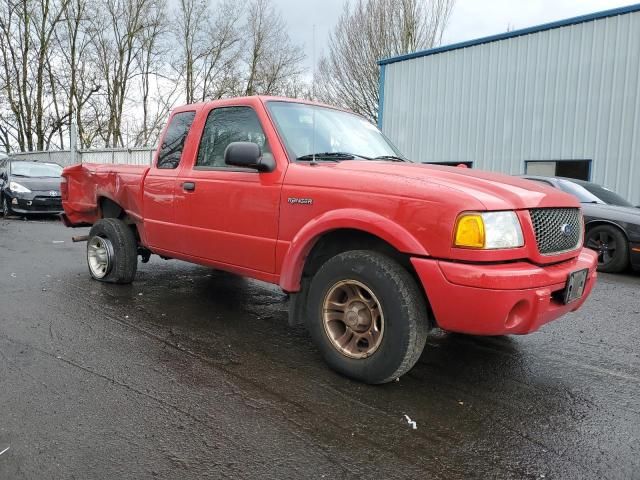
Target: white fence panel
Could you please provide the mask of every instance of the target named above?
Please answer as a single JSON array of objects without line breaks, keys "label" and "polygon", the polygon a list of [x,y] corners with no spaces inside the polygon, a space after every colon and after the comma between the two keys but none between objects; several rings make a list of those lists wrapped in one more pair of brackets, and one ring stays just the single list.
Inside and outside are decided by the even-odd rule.
[{"label": "white fence panel", "polygon": [[[151,165],[155,151],[155,147],[150,147],[146,148],[122,149],[106,149],[84,150],[77,152],[77,162],[84,163],[116,164],[139,165]],[[26,152],[12,153],[11,157],[29,160],[33,160],[57,163],[63,166],[67,166],[71,165],[71,154],[69,150],[61,151]]]}]

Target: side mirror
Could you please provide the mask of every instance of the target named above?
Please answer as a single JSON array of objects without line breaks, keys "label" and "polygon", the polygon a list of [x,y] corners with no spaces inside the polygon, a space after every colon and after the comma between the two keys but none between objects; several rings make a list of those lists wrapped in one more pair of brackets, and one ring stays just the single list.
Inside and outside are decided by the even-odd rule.
[{"label": "side mirror", "polygon": [[255,169],[261,172],[270,172],[275,170],[276,165],[272,156],[265,158],[262,154],[261,148],[256,144],[252,142],[231,142],[226,148],[224,154],[225,164],[239,167]]}]

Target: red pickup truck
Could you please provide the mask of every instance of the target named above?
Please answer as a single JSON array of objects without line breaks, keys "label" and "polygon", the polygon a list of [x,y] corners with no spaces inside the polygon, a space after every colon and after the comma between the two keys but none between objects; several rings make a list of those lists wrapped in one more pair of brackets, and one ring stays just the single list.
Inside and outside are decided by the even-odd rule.
[{"label": "red pickup truck", "polygon": [[477,335],[525,334],[581,306],[595,285],[597,254],[582,247],[584,225],[579,203],[572,197],[553,188],[514,177],[459,168],[423,165],[406,160],[376,127],[355,114],[319,104],[273,97],[248,97],[180,107],[171,113],[152,167],[85,164],[65,168],[61,188],[66,226],[92,226],[87,242],[87,259],[91,277],[102,282],[127,283],[134,281],[139,255],[144,263],[153,254],[204,265],[277,284],[290,295],[290,322],[306,324],[315,343],[331,367],[344,374],[368,383],[390,382],[410,370],[419,358],[431,328]]}]

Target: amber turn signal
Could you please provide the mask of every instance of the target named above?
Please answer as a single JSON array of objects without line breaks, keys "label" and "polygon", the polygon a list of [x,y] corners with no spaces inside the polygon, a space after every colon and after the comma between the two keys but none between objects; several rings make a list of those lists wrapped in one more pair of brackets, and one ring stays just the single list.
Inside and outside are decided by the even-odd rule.
[{"label": "amber turn signal", "polygon": [[465,214],[459,217],[456,224],[454,245],[457,247],[470,248],[484,248],[485,244],[485,231],[483,217],[479,214],[475,214]]}]

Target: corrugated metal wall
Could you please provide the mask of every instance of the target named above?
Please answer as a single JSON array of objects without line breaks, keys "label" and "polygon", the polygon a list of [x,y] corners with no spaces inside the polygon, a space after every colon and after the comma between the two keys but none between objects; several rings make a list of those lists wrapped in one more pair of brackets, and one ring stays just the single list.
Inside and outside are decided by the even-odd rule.
[{"label": "corrugated metal wall", "polygon": [[524,173],[525,160],[592,160],[592,181],[609,186],[636,204],[640,204],[640,12],[634,12],[474,46],[392,63],[385,65],[382,129],[409,158],[425,162],[452,162],[473,161],[476,168],[519,174]]}]

